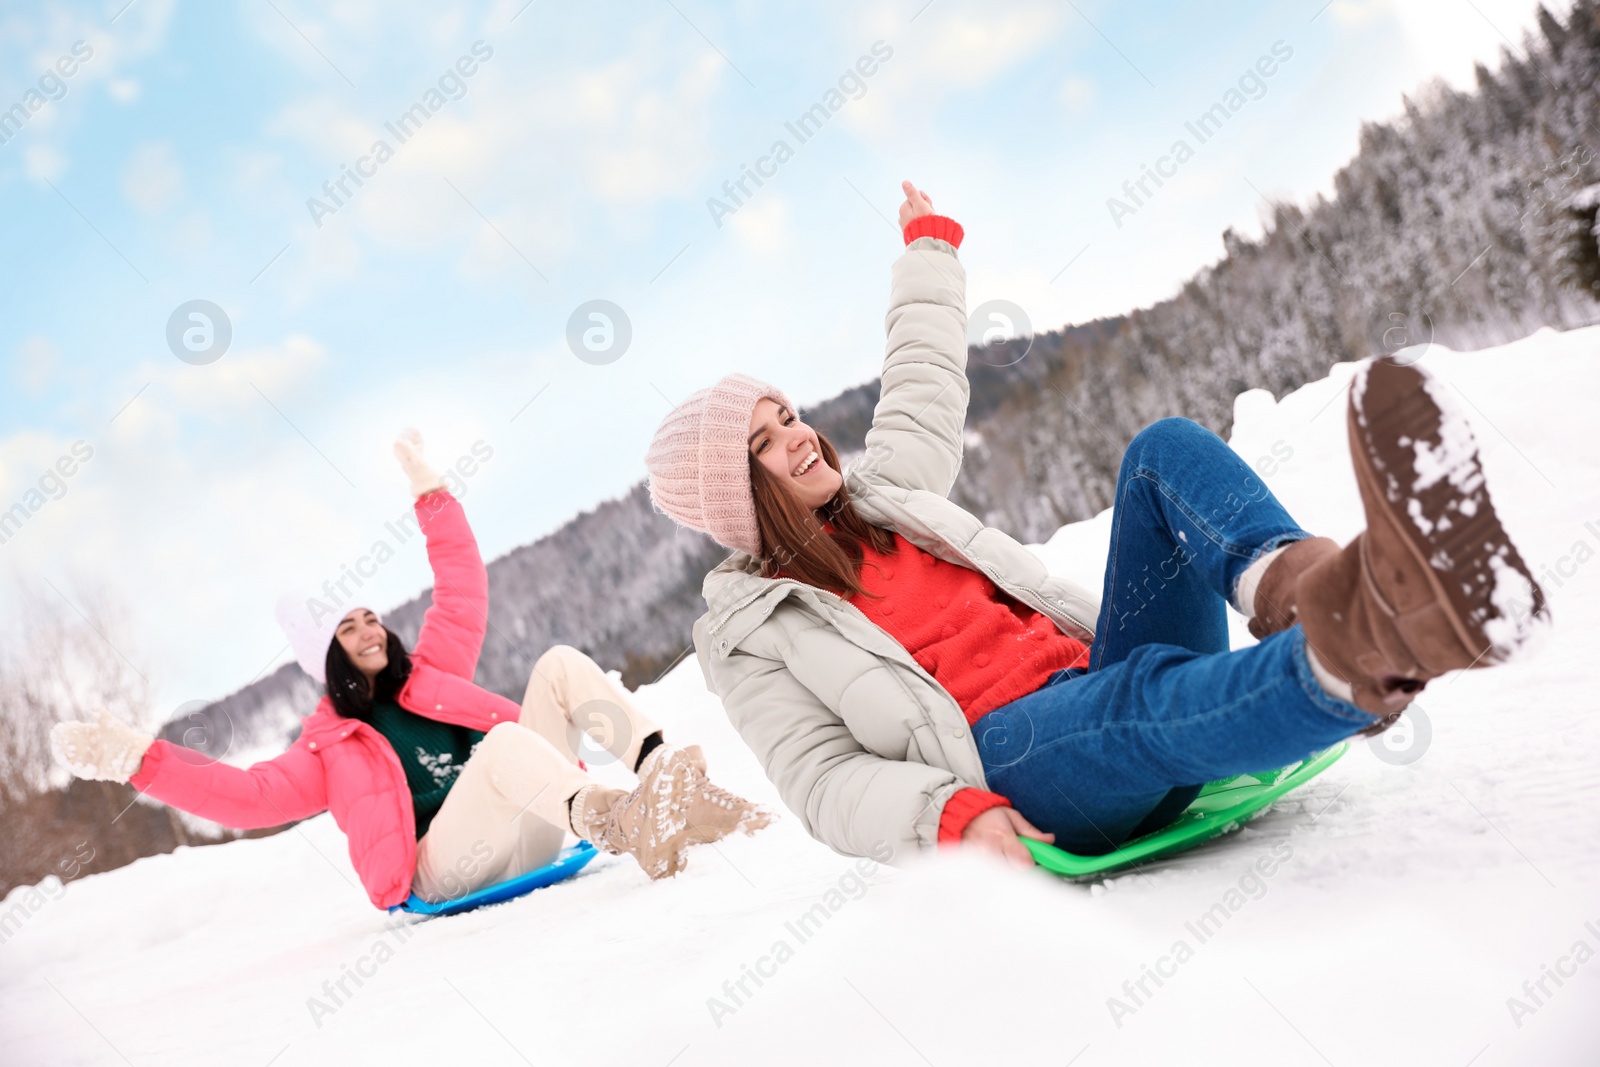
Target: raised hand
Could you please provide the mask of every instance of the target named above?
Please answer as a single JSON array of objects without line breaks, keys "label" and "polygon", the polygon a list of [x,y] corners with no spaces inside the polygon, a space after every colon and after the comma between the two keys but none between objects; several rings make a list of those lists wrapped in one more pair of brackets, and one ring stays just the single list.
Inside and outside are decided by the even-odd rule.
[{"label": "raised hand", "polygon": [[406,428],[396,438],[393,449],[408,477],[413,495],[417,498],[444,487],[438,474],[424,458],[422,437],[415,428]]},{"label": "raised hand", "polygon": [[97,722],[62,722],[54,725],[49,733],[54,758],[77,777],[92,780],[126,782],[138,771],[146,751],[154,739],[139,733],[117,719],[102,707],[99,711]]},{"label": "raised hand", "polygon": [[910,181],[903,181],[902,186],[906,199],[899,208],[899,221],[902,231],[912,219],[934,213],[931,199],[924,191],[918,190]]}]

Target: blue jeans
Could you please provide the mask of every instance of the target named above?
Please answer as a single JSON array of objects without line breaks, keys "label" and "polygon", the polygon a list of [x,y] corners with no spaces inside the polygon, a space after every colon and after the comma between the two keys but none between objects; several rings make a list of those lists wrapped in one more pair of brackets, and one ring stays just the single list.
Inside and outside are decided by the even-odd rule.
[{"label": "blue jeans", "polygon": [[1102,603],[1088,667],[1059,672],[1042,687],[981,717],[973,730],[989,785],[1041,830],[1055,833],[1057,846],[1077,854],[1100,854],[1164,825],[1184,810],[1207,781],[1289,764],[1377,722],[1376,717],[1325,692],[1313,677],[1298,624],[1249,648],[1229,652],[1225,606],[1244,570],[1264,552],[1307,536],[1251,469],[1219,437],[1190,420],[1171,417],[1148,426],[1130,443],[1119,472]]}]

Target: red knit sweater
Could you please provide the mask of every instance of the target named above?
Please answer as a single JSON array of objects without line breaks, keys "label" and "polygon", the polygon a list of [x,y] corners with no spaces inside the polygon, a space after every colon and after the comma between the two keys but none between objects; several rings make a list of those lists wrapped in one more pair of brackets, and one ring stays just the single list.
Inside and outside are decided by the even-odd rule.
[{"label": "red knit sweater", "polygon": [[925,553],[895,533],[895,552],[885,555],[864,544],[860,579],[864,594],[850,598],[851,603],[894,638],[960,705],[970,726],[985,714],[1040,687],[1057,671],[1088,664],[1088,648],[1084,643],[1062,633],[1048,617],[1005,596],[981,573]]}]

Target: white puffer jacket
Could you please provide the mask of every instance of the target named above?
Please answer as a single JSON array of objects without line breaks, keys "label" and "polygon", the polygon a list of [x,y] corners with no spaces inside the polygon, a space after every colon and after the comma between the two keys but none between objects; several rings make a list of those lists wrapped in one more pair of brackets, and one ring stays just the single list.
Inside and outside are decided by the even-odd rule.
[{"label": "white puffer jacket", "polygon": [[[707,684],[721,699],[731,721],[811,835],[847,856],[880,856],[886,844],[899,861],[936,842],[943,806],[960,788],[987,786],[978,752],[960,705],[895,639],[834,593],[787,579],[763,579],[752,556],[736,552],[706,577],[702,591],[710,610],[694,624],[694,641]],[[1098,594],[1048,574],[1039,559],[1011,538],[946,499],[960,468],[967,403],[965,271],[951,243],[923,236],[911,242],[893,265],[882,390],[863,455],[846,473],[848,492],[865,521],[894,531],[930,554],[981,572],[1009,595],[1050,617],[1062,631],[1088,642],[1098,611]]]}]

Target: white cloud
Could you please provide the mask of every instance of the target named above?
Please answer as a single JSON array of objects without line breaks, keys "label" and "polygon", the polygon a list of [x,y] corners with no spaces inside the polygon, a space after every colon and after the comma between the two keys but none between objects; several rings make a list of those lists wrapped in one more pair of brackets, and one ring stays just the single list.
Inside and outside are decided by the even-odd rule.
[{"label": "white cloud", "polygon": [[1057,5],[1040,3],[1015,7],[997,17],[991,9],[971,13],[934,10],[935,22],[930,29],[931,41],[907,48],[919,62],[929,69],[942,72],[946,84],[970,88],[985,85],[997,76],[1046,45],[1064,22],[1062,9]]},{"label": "white cloud", "polygon": [[204,262],[210,253],[214,232],[210,214],[205,209],[195,209],[180,216],[168,230],[167,236],[171,249],[186,262]]},{"label": "white cloud", "polygon": [[151,217],[161,216],[184,195],[184,174],[169,142],[149,142],[137,145],[123,171],[120,185],[124,195],[141,213]]},{"label": "white cloud", "polygon": [[[530,203],[524,197],[508,202],[493,202],[477,205],[493,223],[486,223],[441,182],[438,186],[452,198],[447,212],[458,232],[470,235],[455,266],[462,276],[474,280],[511,277],[516,280],[540,284],[528,264],[549,278],[553,265],[569,253],[578,238],[574,216],[559,202],[543,199]],[[476,199],[477,190],[462,189],[463,193]]]},{"label": "white cloud", "polygon": [[459,233],[464,222],[481,223],[476,214],[470,212],[438,174],[397,162],[359,191],[347,209],[342,209],[337,219],[328,221],[328,226],[343,225],[357,227],[376,242],[388,248],[402,247],[421,248],[432,246],[453,233]]},{"label": "white cloud", "polygon": [[54,345],[46,336],[35,334],[27,337],[18,346],[13,367],[14,374],[19,384],[29,393],[38,394],[52,377],[60,354]]},{"label": "white cloud", "polygon": [[[638,64],[636,55],[624,58],[586,76],[574,122],[568,126],[568,134],[587,148],[576,155],[595,194],[616,204],[637,205],[671,194],[688,192],[705,163],[709,129],[704,117],[711,98],[726,79],[727,64],[720,56],[707,52],[680,66],[672,83],[663,87],[650,82],[661,74],[659,58],[649,65]],[[546,103],[556,114],[564,109],[552,98]]]},{"label": "white cloud", "polygon": [[1335,21],[1348,26],[1363,26],[1385,15],[1392,4],[1392,0],[1333,0],[1329,12]]},{"label": "white cloud", "polygon": [[65,170],[66,161],[63,155],[50,145],[29,145],[24,152],[25,166],[30,177],[39,181],[56,181]]},{"label": "white cloud", "polygon": [[[318,92],[291,100],[267,122],[267,133],[301,144],[330,180],[382,137],[396,154],[317,227],[305,207],[306,197],[328,198],[320,186],[292,191],[299,206],[296,242],[312,243],[317,284],[294,281],[296,304],[316,298],[331,280],[352,277],[367,245],[415,250],[466,241],[457,265],[467,278],[527,269],[522,256],[552,278],[582,233],[595,240],[603,228],[627,226],[644,211],[664,199],[697,194],[708,166],[712,100],[731,75],[724,60],[711,49],[662,49],[659,30],[672,13],[636,27],[624,54],[609,46],[605,63],[575,55],[568,70],[518,63],[515,44],[492,38],[493,55],[468,79],[464,97],[450,100],[402,145],[383,124],[434,84],[427,78],[380,112],[338,94]],[[445,68],[437,46],[429,43],[426,71]],[[593,216],[575,213],[575,202]]]},{"label": "white cloud", "polygon": [[788,202],[771,190],[761,192],[731,217],[731,225],[740,238],[759,256],[765,258],[788,249],[793,241],[789,223],[790,213]]},{"label": "white cloud", "polygon": [[126,80],[118,72],[164,47],[175,0],[142,0],[129,6],[113,26],[107,22],[109,14],[94,7],[54,6],[30,18],[6,12],[5,22],[0,27],[0,60],[8,70],[28,70],[35,77],[71,51],[76,42],[83,42],[93,54],[81,60],[74,74],[67,80],[68,94],[53,107],[74,112],[82,106],[85,85],[103,81],[116,85]]},{"label": "white cloud", "polygon": [[364,259],[361,246],[355,237],[353,227],[337,224],[340,220],[324,220],[327,224],[317,230],[303,214],[291,233],[290,248],[272,268],[268,277],[279,286],[286,302],[282,315],[299,315],[304,309],[336,288],[358,277]]},{"label": "white cloud", "polygon": [[[22,430],[0,440],[0,514],[12,507],[30,489],[35,488],[42,473],[53,466],[62,456],[70,454],[72,439],[51,432]],[[0,533],[15,537],[16,530],[0,528]]]},{"label": "white cloud", "polygon": [[387,116],[357,114],[344,99],[329,93],[317,92],[293,98],[268,120],[264,132],[273,137],[289,139],[310,150],[313,162],[319,161],[329,166],[329,178],[337,177],[339,164],[352,162],[356,156],[365,153],[380,136],[393,140],[381,127]]},{"label": "white cloud", "polygon": [[[1510,41],[1512,52],[1523,56],[1522,41],[1523,30],[1536,27],[1536,5],[1528,0],[1475,0],[1465,7],[1451,0],[1386,0],[1393,17],[1399,25],[1420,71],[1437,75],[1458,89],[1471,89],[1475,84],[1473,60],[1481,60],[1490,70],[1496,69],[1498,51]],[[1568,14],[1563,11],[1560,16],[1564,22]]]},{"label": "white cloud", "polygon": [[270,397],[282,395],[312,379],[326,360],[326,349],[314,339],[296,333],[276,346],[239,352],[230,351],[216,362],[198,369],[174,360],[145,364],[141,369],[142,379],[164,383],[175,399],[185,406],[189,413],[216,418],[230,418],[235,410],[260,404],[258,389]]},{"label": "white cloud", "polygon": [[284,158],[279,153],[252,146],[229,155],[229,184],[233,195],[242,202],[249,203],[253,201],[292,202],[296,192],[284,176]]},{"label": "white cloud", "polygon": [[1068,77],[1062,84],[1058,92],[1058,100],[1065,111],[1076,114],[1087,112],[1090,108],[1095,97],[1095,88],[1092,82],[1085,78],[1077,77]]},{"label": "white cloud", "polygon": [[0,22],[0,69],[24,75],[22,80],[30,84],[66,56],[75,62],[74,74],[63,79],[66,93],[32,116],[27,127],[29,144],[21,150],[25,172],[35,181],[58,182],[70,163],[63,143],[72,135],[93,92],[91,87],[98,81],[111,80],[117,70],[137,61],[162,46],[174,0],[150,0],[135,5],[115,27],[107,26],[104,14],[88,9],[74,10],[59,6],[26,15],[7,10]]},{"label": "white cloud", "polygon": [[867,82],[868,92],[841,111],[841,120],[853,130],[880,143],[891,140],[909,117],[930,113],[949,92],[981,88],[1053,41],[1064,26],[1062,9],[1048,3],[1027,3],[1008,8],[1002,15],[988,9],[972,14],[932,6],[910,27],[898,6],[884,5],[859,9],[852,29],[843,35],[845,44],[865,54],[881,38],[894,53]]}]

